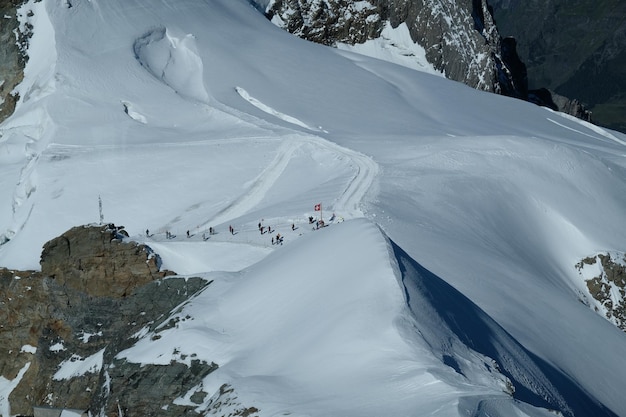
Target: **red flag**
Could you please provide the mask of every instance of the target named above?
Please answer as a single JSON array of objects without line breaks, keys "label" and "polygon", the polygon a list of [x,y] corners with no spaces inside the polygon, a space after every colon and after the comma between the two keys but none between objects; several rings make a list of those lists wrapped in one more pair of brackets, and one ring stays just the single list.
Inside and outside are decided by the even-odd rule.
[{"label": "red flag", "polygon": [[314,210],[317,211],[321,211],[321,203],[318,203],[320,204],[316,204],[314,207]]}]

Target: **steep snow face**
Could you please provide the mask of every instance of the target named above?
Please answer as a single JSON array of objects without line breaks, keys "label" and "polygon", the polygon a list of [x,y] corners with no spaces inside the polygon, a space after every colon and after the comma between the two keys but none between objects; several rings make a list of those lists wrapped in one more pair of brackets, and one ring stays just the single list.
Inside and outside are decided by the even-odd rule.
[{"label": "steep snow face", "polygon": [[[43,243],[77,224],[103,220],[125,225],[135,239],[158,247],[165,264],[188,274],[204,274],[221,282],[200,295],[214,301],[224,294],[223,313],[192,304],[200,342],[184,348],[214,360],[225,370],[206,382],[211,397],[226,380],[269,416],[272,410],[297,410],[310,415],[385,414],[373,398],[393,398],[398,415],[440,407],[449,415],[465,415],[468,409],[502,415],[546,415],[542,407],[556,408],[566,415],[626,415],[621,388],[626,369],[625,335],[579,302],[577,261],[603,251],[624,251],[626,192],[625,136],[523,102],[481,92],[434,75],[360,55],[309,43],[283,32],[244,0],[188,1],[156,6],[149,0],[62,3],[47,0],[29,5],[35,23],[22,99],[15,114],[0,126],[0,225],[3,236],[0,265],[16,268],[36,268]],[[140,345],[148,359],[172,346],[142,340],[127,356],[139,362]],[[322,216],[331,225],[317,230],[306,218]],[[509,401],[507,377],[524,404]],[[183,340],[181,327],[168,333],[168,341]],[[273,234],[261,233],[258,223],[276,230]],[[15,381],[5,380],[0,388],[8,392]],[[274,245],[277,232],[284,237],[283,245]],[[350,386],[336,388],[331,377]],[[256,334],[268,347],[250,339]]]}]

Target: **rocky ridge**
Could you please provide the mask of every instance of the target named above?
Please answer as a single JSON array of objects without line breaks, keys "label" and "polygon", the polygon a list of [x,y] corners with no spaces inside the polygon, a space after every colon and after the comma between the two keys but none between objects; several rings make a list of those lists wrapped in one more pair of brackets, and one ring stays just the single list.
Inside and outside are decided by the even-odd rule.
[{"label": "rocky ridge", "polygon": [[[141,330],[157,336],[160,331],[177,325],[170,314],[211,283],[204,279],[176,277],[171,271],[160,270],[160,259],[149,247],[128,241],[123,228],[112,225],[93,225],[74,228],[45,244],[41,259],[42,271],[13,271],[0,268],[0,348],[0,375],[15,385],[8,398],[11,415],[33,415],[33,405],[89,410],[92,415],[150,415],[177,416],[193,412],[204,404],[207,409],[216,412],[227,396],[234,415],[255,415],[256,409],[237,405],[232,388],[225,387],[211,398],[201,388],[203,378],[216,369],[219,365],[192,358],[181,358],[167,365],[140,365],[117,357],[118,353],[132,346]],[[188,405],[177,405],[174,400],[195,389]],[[89,370],[71,374],[67,373],[69,363]]]}]

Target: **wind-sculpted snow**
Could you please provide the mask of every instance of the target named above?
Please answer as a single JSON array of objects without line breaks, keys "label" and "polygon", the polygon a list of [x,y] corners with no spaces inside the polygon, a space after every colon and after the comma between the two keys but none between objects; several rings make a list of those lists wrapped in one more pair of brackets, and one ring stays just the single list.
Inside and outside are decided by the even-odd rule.
[{"label": "wind-sculpted snow", "polygon": [[256,107],[264,112],[274,116],[289,123],[293,124],[297,126],[303,127],[309,130],[316,131],[320,129],[313,128],[298,119],[276,110],[262,102],[253,97],[244,89],[240,87],[236,87],[236,91],[241,97],[252,105]]},{"label": "wind-sculpted snow", "polygon": [[191,33],[176,38],[168,29],[162,27],[150,31],[135,41],[133,48],[136,58],[150,73],[173,89],[180,95],[203,102],[208,102],[209,96],[204,86],[203,77],[203,63],[196,49],[195,38]]},{"label": "wind-sculpted snow", "polygon": [[128,102],[122,100],[122,104],[124,108],[124,112],[132,119],[136,121],[144,124],[147,123],[147,119],[143,114],[136,110],[134,105]]}]

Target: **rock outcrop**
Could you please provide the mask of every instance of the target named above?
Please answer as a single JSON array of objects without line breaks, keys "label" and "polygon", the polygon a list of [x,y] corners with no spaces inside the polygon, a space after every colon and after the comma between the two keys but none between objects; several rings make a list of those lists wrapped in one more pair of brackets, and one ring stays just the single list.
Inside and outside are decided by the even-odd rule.
[{"label": "rock outcrop", "polygon": [[[196,360],[174,362],[166,366],[147,365],[143,366],[117,358],[117,354],[133,345],[140,330],[157,332],[157,327],[167,328],[171,311],[210,284],[205,279],[175,277],[171,271],[159,271],[159,257],[147,247],[123,239],[123,229],[113,225],[76,227],[47,243],[41,257],[42,272],[0,270],[0,375],[17,384],[8,398],[12,415],[33,415],[33,406],[45,405],[55,407],[90,410],[93,414],[116,416],[121,409],[129,411],[125,415],[148,415],[177,416],[188,413],[193,407],[174,404],[174,400],[199,384],[202,378],[217,368],[217,364]],[[66,373],[71,362],[84,370],[76,374]],[[207,394],[197,393],[196,398],[200,403]]]},{"label": "rock outcrop", "polygon": [[584,278],[588,293],[582,296],[583,301],[597,312],[602,315],[622,330],[626,332],[626,255],[622,253],[606,253],[584,259],[575,266]]},{"label": "rock outcrop", "polygon": [[112,225],[106,225],[101,227],[87,226],[76,227],[53,239],[44,245],[40,263],[43,275],[54,279],[59,285],[83,292],[91,296],[124,297],[131,294],[138,287],[167,275],[173,275],[172,271],[160,271],[161,260],[149,247],[131,242],[122,242],[127,235],[123,227]]},{"label": "rock outcrop", "polygon": [[576,99],[570,99],[546,88],[542,88],[538,89],[529,90],[528,97],[528,101],[532,102],[538,105],[550,108],[555,111],[559,111],[571,115],[588,122],[592,122],[592,112],[586,108],[586,106]]}]

